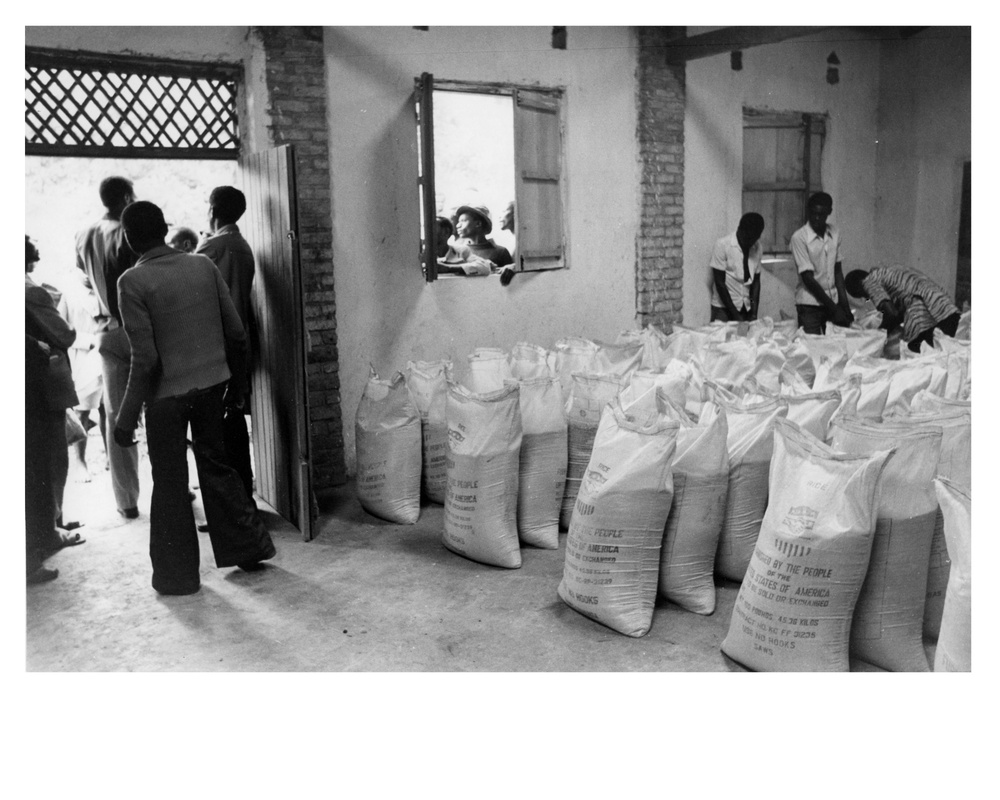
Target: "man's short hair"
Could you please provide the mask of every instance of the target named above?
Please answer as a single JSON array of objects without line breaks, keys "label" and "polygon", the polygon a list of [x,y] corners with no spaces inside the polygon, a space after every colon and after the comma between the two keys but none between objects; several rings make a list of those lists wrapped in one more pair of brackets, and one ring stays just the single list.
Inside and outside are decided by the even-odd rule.
[{"label": "man's short hair", "polygon": [[454,235],[455,229],[453,222],[448,217],[439,215],[436,218],[436,225],[441,226],[447,229],[449,237]]},{"label": "man's short hair", "polygon": [[180,227],[176,229],[170,241],[171,245],[178,246],[184,242],[188,242],[191,246],[191,252],[197,248],[199,241],[199,237],[191,228],[185,227]]},{"label": "man's short hair", "polygon": [[153,203],[148,201],[137,201],[126,206],[121,217],[121,224],[131,245],[162,241],[168,232],[168,228],[161,209]]},{"label": "man's short hair", "polygon": [[134,197],[134,191],[132,182],[126,178],[119,176],[112,176],[106,178],[101,182],[99,190],[100,197],[103,204],[109,210],[119,207],[128,199]]},{"label": "man's short hair", "polygon": [[847,291],[852,297],[859,298],[863,298],[867,296],[864,288],[864,282],[868,275],[867,271],[858,269],[850,272],[845,276],[845,287]]},{"label": "man's short hair", "polygon": [[809,197],[807,203],[807,210],[810,210],[818,205],[828,205],[832,210],[833,203],[833,199],[831,195],[825,192],[816,192]]},{"label": "man's short hair", "polygon": [[756,241],[760,238],[765,228],[765,221],[763,216],[756,212],[747,212],[741,218],[738,224],[738,230],[742,230]]},{"label": "man's short hair", "polygon": [[217,220],[223,224],[235,224],[246,211],[246,200],[243,192],[231,186],[219,186],[212,190],[209,200],[209,204],[212,209]]},{"label": "man's short hair", "polygon": [[28,235],[25,235],[26,265],[37,262],[39,259],[39,251]]}]

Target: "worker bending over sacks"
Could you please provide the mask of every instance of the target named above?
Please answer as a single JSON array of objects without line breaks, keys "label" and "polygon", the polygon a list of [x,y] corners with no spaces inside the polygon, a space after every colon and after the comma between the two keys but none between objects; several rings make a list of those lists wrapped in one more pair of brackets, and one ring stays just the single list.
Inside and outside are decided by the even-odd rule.
[{"label": "worker bending over sacks", "polygon": [[955,336],[960,318],[960,310],[943,289],[923,274],[900,267],[879,267],[870,271],[854,270],[847,275],[845,280],[847,292],[853,297],[869,299],[883,315],[882,327],[889,331],[902,324],[902,336],[911,351],[919,353],[922,342],[933,343],[933,331],[936,327],[949,336]]}]

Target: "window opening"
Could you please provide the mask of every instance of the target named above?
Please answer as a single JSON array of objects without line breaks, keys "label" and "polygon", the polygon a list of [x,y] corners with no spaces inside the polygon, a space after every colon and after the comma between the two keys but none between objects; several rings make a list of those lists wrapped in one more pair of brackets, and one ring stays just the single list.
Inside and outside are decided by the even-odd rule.
[{"label": "window opening", "polygon": [[[492,227],[486,238],[512,256],[515,270],[524,271],[565,267],[565,238],[563,228],[563,166],[561,109],[562,92],[506,85],[436,82],[427,72],[417,80],[415,91],[418,137],[421,237],[421,265],[428,282],[446,273],[464,273],[448,264],[462,253],[456,230],[457,211],[461,206],[486,207]],[[449,220],[450,225],[436,222],[440,216]]]}]

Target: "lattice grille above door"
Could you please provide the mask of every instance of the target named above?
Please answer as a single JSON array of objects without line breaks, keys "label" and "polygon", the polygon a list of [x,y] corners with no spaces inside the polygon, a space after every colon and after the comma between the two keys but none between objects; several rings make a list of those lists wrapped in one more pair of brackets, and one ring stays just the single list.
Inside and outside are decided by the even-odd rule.
[{"label": "lattice grille above door", "polygon": [[238,158],[239,151],[236,68],[217,65],[148,63],[90,55],[41,53],[26,51],[25,113],[26,155],[51,155],[182,158]]}]

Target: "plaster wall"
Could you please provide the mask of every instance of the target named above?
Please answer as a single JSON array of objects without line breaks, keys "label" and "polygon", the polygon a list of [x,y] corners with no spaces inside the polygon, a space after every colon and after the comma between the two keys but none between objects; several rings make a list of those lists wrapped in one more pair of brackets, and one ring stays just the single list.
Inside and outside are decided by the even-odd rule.
[{"label": "plaster wall", "polygon": [[[742,212],[742,108],[829,114],[821,167],[823,188],[834,197],[833,224],[839,225],[843,233],[842,253],[845,270],[869,264],[876,255],[875,206],[876,129],[879,79],[879,44],[852,31],[833,29],[805,38],[744,50],[742,71],[731,70],[729,54],[690,61],[687,66],[687,103],[685,122],[684,270],[684,323],[695,326],[707,323],[710,315],[710,271],[708,264],[716,239],[735,230]],[[762,273],[760,316],[794,315],[795,270],[790,260],[766,265]],[[826,83],[827,57],[834,50],[840,61],[839,84]],[[709,29],[689,27],[689,35]]]},{"label": "plaster wall", "polygon": [[[609,340],[635,323],[635,244],[638,224],[639,184],[636,137],[635,34],[627,28],[569,28],[567,50],[552,50],[549,28],[431,28],[428,32],[405,28],[326,28],[325,39],[329,93],[330,156],[333,193],[334,255],[345,445],[349,473],[354,469],[354,416],[367,379],[369,361],[384,378],[406,367],[407,360],[453,359],[459,379],[465,375],[467,355],[477,346],[509,348],[521,340],[551,348],[557,338],[574,334]],[[519,274],[507,288],[495,278],[442,279],[427,285],[420,270],[417,140],[412,94],[415,80],[424,71],[437,79],[494,82],[564,88],[568,270]],[[483,130],[483,145],[489,145],[489,130]]]},{"label": "plaster wall", "polygon": [[877,168],[878,190],[876,214],[877,247],[873,259],[879,264],[901,264],[924,272],[952,294],[955,287],[963,162],[971,160],[971,40],[969,28],[928,28],[907,41],[887,43],[882,49]]}]

